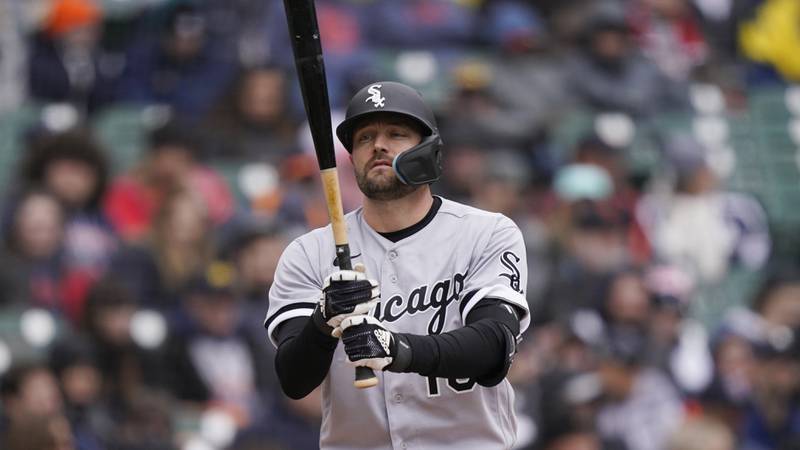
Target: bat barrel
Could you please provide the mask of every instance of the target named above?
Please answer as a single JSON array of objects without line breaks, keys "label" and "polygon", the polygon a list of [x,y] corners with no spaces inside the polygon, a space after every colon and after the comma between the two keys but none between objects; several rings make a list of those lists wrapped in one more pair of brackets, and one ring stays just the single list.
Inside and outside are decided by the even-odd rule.
[{"label": "bat barrel", "polygon": [[326,77],[318,24],[313,0],[284,0],[284,2],[294,55],[296,69],[298,73],[303,100],[320,168],[322,170],[335,167],[334,143],[331,129],[330,108]]}]

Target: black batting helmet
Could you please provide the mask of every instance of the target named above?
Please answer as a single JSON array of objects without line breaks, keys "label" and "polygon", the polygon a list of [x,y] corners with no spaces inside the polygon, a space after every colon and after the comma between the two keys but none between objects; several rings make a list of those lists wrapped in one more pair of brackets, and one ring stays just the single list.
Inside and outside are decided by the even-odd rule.
[{"label": "black batting helmet", "polygon": [[442,143],[433,113],[417,90],[398,82],[382,81],[369,84],[356,93],[348,104],[345,119],[336,129],[337,136],[346,149],[351,153],[354,129],[361,119],[376,113],[395,113],[407,117],[419,125],[424,139],[419,145],[403,153],[393,164],[396,172],[401,181],[407,184],[426,184],[438,180],[441,175],[441,147]]},{"label": "black batting helmet", "polygon": [[354,128],[359,119],[374,113],[389,112],[401,114],[412,119],[422,127],[423,135],[428,136],[439,133],[433,113],[424,101],[418,91],[402,83],[389,81],[382,81],[367,85],[354,95],[347,107],[345,119],[336,129],[337,136],[347,150],[352,152],[352,140]]}]

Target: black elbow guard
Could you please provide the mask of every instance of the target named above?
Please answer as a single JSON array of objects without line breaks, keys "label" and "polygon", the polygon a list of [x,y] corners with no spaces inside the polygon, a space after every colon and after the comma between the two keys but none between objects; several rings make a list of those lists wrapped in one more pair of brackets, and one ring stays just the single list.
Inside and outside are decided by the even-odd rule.
[{"label": "black elbow guard", "polygon": [[502,364],[497,370],[481,377],[475,378],[478,384],[485,387],[491,387],[500,383],[506,376],[512,363],[517,350],[517,339],[508,326],[502,323],[497,322],[498,328],[502,330],[505,346]]}]

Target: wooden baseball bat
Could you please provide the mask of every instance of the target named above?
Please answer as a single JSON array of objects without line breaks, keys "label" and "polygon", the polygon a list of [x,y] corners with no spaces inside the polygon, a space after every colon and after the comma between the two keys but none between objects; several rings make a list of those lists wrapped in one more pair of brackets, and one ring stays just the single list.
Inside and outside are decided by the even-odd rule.
[{"label": "wooden baseball bat", "polygon": [[[320,169],[326,202],[334,237],[337,258],[340,269],[352,269],[346,226],[343,213],[331,127],[331,114],[318,24],[313,0],[284,0],[284,4],[301,91]],[[371,368],[357,366],[354,384],[357,388],[365,388],[377,385],[378,380]]]}]

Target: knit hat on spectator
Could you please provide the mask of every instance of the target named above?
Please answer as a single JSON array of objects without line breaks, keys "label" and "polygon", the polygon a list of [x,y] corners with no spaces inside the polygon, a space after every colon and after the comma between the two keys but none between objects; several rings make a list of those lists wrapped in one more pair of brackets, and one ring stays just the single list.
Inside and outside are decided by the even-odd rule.
[{"label": "knit hat on spectator", "polygon": [[164,123],[154,128],[150,133],[148,137],[148,151],[151,153],[157,153],[167,149],[173,149],[178,148],[183,150],[195,157],[199,157],[202,152],[202,143],[200,139],[197,135],[197,130],[183,118],[179,118],[173,117]]},{"label": "knit hat on spectator", "polygon": [[555,176],[553,184],[554,190],[558,197],[566,201],[571,202],[582,200],[592,200],[594,201],[608,199],[613,193],[613,183],[607,172],[601,168],[593,165],[585,164],[570,164],[559,169]]},{"label": "knit hat on spectator", "polygon": [[674,169],[679,176],[691,176],[698,170],[707,166],[706,159],[706,150],[702,144],[696,139],[690,135],[686,134],[679,134],[669,138],[663,148],[665,158]]},{"label": "knit hat on spectator", "polygon": [[102,13],[98,5],[93,0],[55,0],[43,25],[43,29],[52,36],[57,37],[81,27],[98,24],[102,18]]},{"label": "knit hat on spectator", "polygon": [[227,232],[222,239],[223,243],[221,252],[223,257],[230,258],[234,257],[238,252],[260,238],[270,238],[280,236],[286,225],[275,219],[262,217],[254,215],[247,215],[234,218],[228,226]]},{"label": "knit hat on spectator", "polygon": [[610,361],[629,367],[637,367],[644,363],[647,351],[646,342],[646,336],[642,330],[631,327],[609,327],[606,332],[604,341],[600,345],[596,347],[597,353],[603,360]]},{"label": "knit hat on spectator", "polygon": [[55,343],[49,353],[48,358],[49,365],[56,375],[59,375],[68,368],[79,365],[85,365],[97,367],[99,363],[94,353],[90,342],[80,337],[74,336],[66,339],[62,339]]},{"label": "knit hat on spectator", "polygon": [[236,275],[234,267],[229,263],[221,261],[214,261],[200,271],[191,276],[184,288],[184,294],[189,295],[198,295],[204,298],[215,299],[222,297],[226,298],[232,296],[235,291],[235,287]]},{"label": "knit hat on spectator", "polygon": [[645,283],[650,293],[653,305],[661,309],[670,309],[682,314],[687,312],[695,286],[695,281],[690,274],[676,265],[664,264],[656,264],[649,268],[645,274]]}]

